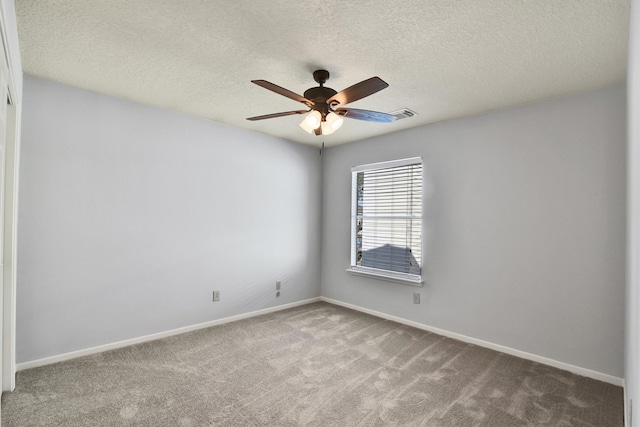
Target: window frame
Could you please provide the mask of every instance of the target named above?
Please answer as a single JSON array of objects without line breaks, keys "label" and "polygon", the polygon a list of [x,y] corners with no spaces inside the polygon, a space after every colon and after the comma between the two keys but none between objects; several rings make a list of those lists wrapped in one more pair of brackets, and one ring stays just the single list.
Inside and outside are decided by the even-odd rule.
[{"label": "window frame", "polygon": [[[351,167],[351,207],[350,230],[350,264],[346,271],[350,274],[367,277],[375,278],[419,287],[423,286],[424,281],[423,277],[424,247],[424,166],[422,157],[413,157],[402,159],[373,163]],[[357,202],[358,198],[357,193],[357,173],[406,166],[420,164],[422,169],[421,184],[421,205],[422,211],[421,215],[420,228],[421,251],[420,252],[420,274],[418,275],[356,265],[357,251]]]}]

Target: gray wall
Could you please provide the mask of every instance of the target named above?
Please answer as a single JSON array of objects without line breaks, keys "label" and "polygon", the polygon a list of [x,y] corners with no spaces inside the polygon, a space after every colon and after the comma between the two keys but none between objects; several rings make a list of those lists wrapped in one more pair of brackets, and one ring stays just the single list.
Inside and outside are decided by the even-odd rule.
[{"label": "gray wall", "polygon": [[[24,362],[319,296],[321,161],[318,150],[264,135],[169,112],[26,76],[25,80],[19,224],[17,316],[17,363]],[[282,280],[282,297],[275,298],[275,280]],[[221,290],[221,302],[211,303],[211,291]]]},{"label": "gray wall", "polygon": [[[200,323],[320,295],[320,270],[323,296],[618,377],[623,377],[625,194],[625,90],[620,86],[429,126],[327,149],[321,159],[317,150],[275,138],[140,105],[27,76],[25,80],[19,230],[17,363],[21,363],[85,348]],[[349,259],[350,166],[413,156],[424,157],[426,185],[425,286],[421,288],[347,275]],[[283,280],[283,296],[274,298],[274,281]],[[221,290],[222,302],[211,303],[211,290]],[[422,293],[422,305],[412,305],[412,292]]]},{"label": "gray wall", "polygon": [[[328,149],[324,157],[323,206],[322,295],[340,301],[621,378],[623,374],[625,261],[625,88],[618,86],[414,129]],[[349,266],[350,166],[422,155],[425,168],[425,286],[421,288],[350,275],[344,271]],[[412,292],[421,292],[422,305],[412,304]]]}]

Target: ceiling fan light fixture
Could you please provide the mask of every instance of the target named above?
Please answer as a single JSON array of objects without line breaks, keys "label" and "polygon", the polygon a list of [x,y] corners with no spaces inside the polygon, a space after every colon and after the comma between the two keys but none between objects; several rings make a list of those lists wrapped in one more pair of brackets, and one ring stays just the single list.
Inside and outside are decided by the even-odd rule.
[{"label": "ceiling fan light fixture", "polygon": [[322,135],[329,135],[333,133],[342,126],[344,119],[337,114],[332,112],[326,116],[325,121],[321,123],[322,129]]},{"label": "ceiling fan light fixture", "polygon": [[335,132],[335,130],[331,129],[327,124],[326,122],[322,122],[321,127],[321,134],[324,135],[329,135]]},{"label": "ceiling fan light fixture", "polygon": [[330,112],[326,117],[325,122],[326,124],[331,130],[333,132],[340,128],[345,120],[342,117],[337,114],[333,112]]},{"label": "ceiling fan light fixture", "polygon": [[314,130],[306,125],[305,121],[304,121],[300,123],[300,127],[305,131],[310,134],[313,134],[314,132]]},{"label": "ceiling fan light fixture", "polygon": [[316,110],[312,110],[299,125],[302,129],[311,134],[312,134],[314,130],[319,128],[321,126],[321,122],[322,116],[320,112]]}]

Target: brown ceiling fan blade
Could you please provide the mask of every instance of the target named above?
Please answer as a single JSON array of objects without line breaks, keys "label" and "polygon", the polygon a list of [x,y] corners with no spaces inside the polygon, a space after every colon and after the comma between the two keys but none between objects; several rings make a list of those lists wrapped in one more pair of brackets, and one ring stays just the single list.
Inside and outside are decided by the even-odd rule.
[{"label": "brown ceiling fan blade", "polygon": [[343,105],[363,98],[373,94],[389,86],[388,84],[378,77],[372,77],[347,88],[326,100],[327,104],[332,105],[336,104]]},{"label": "brown ceiling fan blade", "polygon": [[302,114],[308,113],[310,111],[308,110],[297,110],[293,111],[289,111],[285,112],[275,113],[264,115],[247,118],[247,120],[253,121],[273,118],[291,115]]},{"label": "brown ceiling fan blade", "polygon": [[265,80],[252,80],[251,82],[264,88],[267,89],[296,101],[303,103],[309,106],[314,105],[314,102],[304,97],[286,89]]},{"label": "brown ceiling fan blade", "polygon": [[335,110],[336,114],[349,118],[373,122],[384,123],[388,123],[396,120],[395,116],[390,114],[379,112],[367,110],[347,108],[340,108]]}]

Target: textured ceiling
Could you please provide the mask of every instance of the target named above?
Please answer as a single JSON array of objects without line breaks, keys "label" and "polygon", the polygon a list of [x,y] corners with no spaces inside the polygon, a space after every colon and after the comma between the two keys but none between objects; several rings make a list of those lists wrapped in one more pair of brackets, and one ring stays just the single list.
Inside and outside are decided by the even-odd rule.
[{"label": "textured ceiling", "polygon": [[[181,1],[169,0],[15,0],[24,72],[67,84],[305,143],[331,146],[430,123],[623,82],[626,75],[629,0],[358,0],[273,0]],[[407,107],[419,113],[415,117],[383,124],[348,119],[336,133],[323,137],[306,134],[298,125],[302,116],[281,117],[257,122],[246,121],[246,117],[298,109],[305,106],[250,83],[253,79],[264,79],[300,94],[315,85],[311,72],[322,67],[332,75],[326,85],[339,91],[369,77],[378,76],[390,84],[389,88],[347,106],[387,112]]]}]

